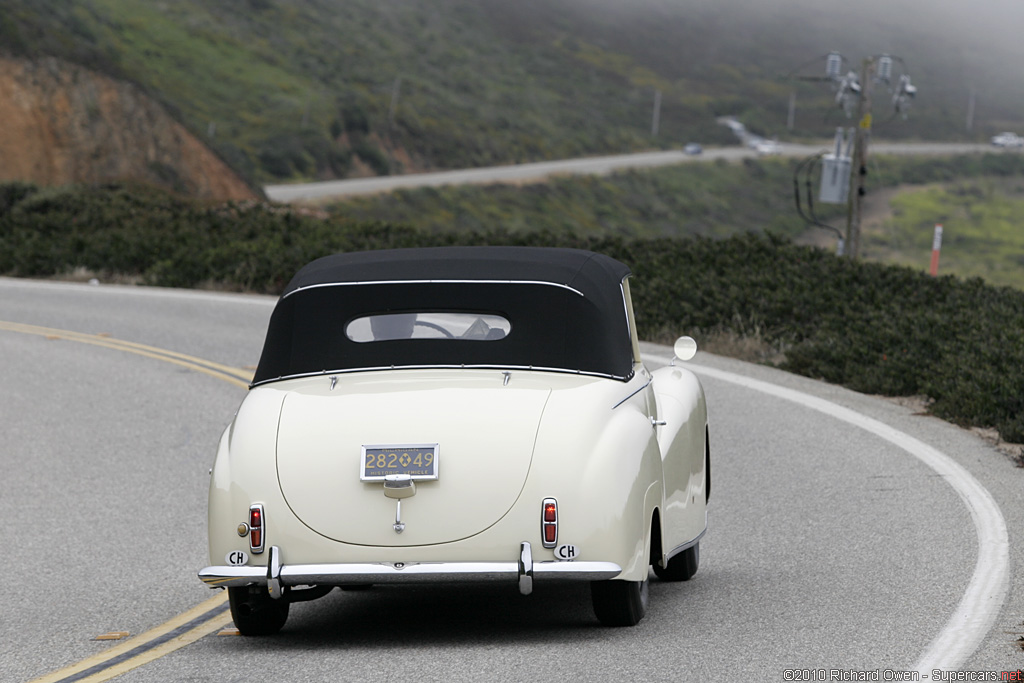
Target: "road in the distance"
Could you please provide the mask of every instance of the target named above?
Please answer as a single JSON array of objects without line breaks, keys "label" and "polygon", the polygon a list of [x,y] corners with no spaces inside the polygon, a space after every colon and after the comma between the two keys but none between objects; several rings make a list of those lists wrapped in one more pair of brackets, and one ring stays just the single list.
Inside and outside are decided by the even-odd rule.
[{"label": "road in the distance", "polygon": [[[704,373],[712,423],[713,487],[710,522],[695,580],[677,585],[652,580],[650,614],[636,629],[607,629],[596,625],[586,588],[540,587],[527,599],[511,587],[391,587],[356,593],[335,592],[318,602],[296,605],[285,630],[277,637],[257,640],[213,635],[123,675],[117,681],[238,681],[533,680],[555,677],[585,681],[656,680],[784,680],[785,669],[900,670],[914,665],[952,617],[976,570],[977,534],[969,510],[943,477],[883,438],[795,403]],[[140,633],[187,610],[212,595],[195,577],[205,558],[205,495],[216,442],[245,390],[146,356],[0,329],[0,358],[4,477],[0,481],[5,609],[0,625],[0,680],[29,680],[110,647],[90,639],[111,629]],[[0,279],[0,319],[140,342],[239,367],[256,363],[272,299],[104,286],[66,285]],[[697,365],[779,385],[849,408],[932,445],[967,468],[991,492],[1009,527],[1010,568],[1019,567],[1023,471],[970,434],[892,404],[765,368],[700,354]],[[999,671],[1024,665],[1012,631],[1024,631],[1024,586],[1011,573],[1007,600],[979,649],[962,663],[966,669]]]},{"label": "road in the distance", "polygon": [[[697,163],[718,160],[734,161],[757,156],[757,152],[747,147],[708,148],[700,155],[689,155],[676,150],[593,157],[460,170],[282,185],[268,185],[264,189],[269,199],[280,202],[315,202],[350,196],[373,194],[408,188],[467,184],[526,183],[561,175],[606,175],[617,171],[648,168],[685,163]],[[876,143],[870,146],[872,154],[927,155],[960,154],[998,151],[990,145],[967,143]],[[779,143],[779,156],[808,156],[828,149],[828,145],[812,145]]]}]

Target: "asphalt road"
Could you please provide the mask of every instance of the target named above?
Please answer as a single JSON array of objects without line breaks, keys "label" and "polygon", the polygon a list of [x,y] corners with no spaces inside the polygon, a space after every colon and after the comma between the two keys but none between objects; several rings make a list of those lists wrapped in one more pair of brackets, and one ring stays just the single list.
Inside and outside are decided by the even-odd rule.
[{"label": "asphalt road", "polygon": [[[687,163],[698,163],[719,160],[734,161],[758,156],[757,152],[747,146],[708,148],[700,155],[688,155],[679,150],[660,151],[540,162],[482,168],[282,185],[267,185],[264,190],[270,200],[287,203],[315,202],[344,197],[379,193],[408,188],[468,184],[529,183],[560,175],[605,175],[618,171]],[[871,154],[924,155],[964,154],[998,151],[990,145],[966,143],[877,143],[870,146]],[[801,157],[828,150],[830,145],[811,145],[779,143],[779,155]]]},{"label": "asphalt road", "polygon": [[[1024,666],[1024,582],[1021,578],[1024,472],[976,436],[907,408],[766,368],[700,353],[691,364],[705,384],[711,413],[713,486],[709,532],[702,543],[700,573],[690,582],[669,585],[652,578],[650,611],[639,627],[603,629],[591,615],[588,589],[540,587],[526,598],[513,587],[383,587],[295,605],[285,630],[274,638],[250,639],[213,633],[124,673],[118,682],[482,680],[787,680],[786,670],[823,672],[906,670],[927,664],[998,673]],[[3,426],[0,565],[5,580],[0,681],[28,681],[118,647],[94,637],[110,631],[146,632],[212,597],[194,574],[205,563],[205,498],[216,442],[246,390],[191,359],[183,366],[158,348],[241,369],[256,364],[272,298],[0,279],[0,414]],[[645,347],[654,366],[668,349]]]}]

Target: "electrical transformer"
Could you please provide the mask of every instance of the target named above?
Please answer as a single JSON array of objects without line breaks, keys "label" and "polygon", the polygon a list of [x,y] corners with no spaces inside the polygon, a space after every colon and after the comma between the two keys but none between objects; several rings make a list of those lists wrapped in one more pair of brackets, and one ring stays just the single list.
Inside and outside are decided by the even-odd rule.
[{"label": "electrical transformer", "polygon": [[822,156],[822,171],[819,198],[820,203],[845,204],[848,200],[852,164],[851,154],[854,138],[854,130],[850,130],[846,139],[846,151],[843,150],[844,132],[843,128],[837,128],[834,143],[834,153]]},{"label": "electrical transformer", "polygon": [[850,157],[827,154],[822,159],[822,171],[819,200],[821,203],[842,204],[847,203],[850,183],[851,161]]}]

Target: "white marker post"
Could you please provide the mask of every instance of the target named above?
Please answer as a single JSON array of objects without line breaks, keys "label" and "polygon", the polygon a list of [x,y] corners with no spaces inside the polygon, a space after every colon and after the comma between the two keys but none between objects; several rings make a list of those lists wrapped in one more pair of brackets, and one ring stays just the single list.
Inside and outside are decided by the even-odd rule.
[{"label": "white marker post", "polygon": [[934,229],[933,246],[931,258],[930,273],[932,277],[937,276],[938,272],[939,257],[941,248],[943,230],[943,226],[940,224],[936,224]]}]

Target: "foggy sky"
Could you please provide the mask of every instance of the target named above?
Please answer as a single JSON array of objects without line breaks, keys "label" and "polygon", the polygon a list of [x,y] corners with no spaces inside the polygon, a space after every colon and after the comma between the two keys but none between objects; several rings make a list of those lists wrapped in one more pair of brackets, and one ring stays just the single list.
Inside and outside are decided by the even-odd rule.
[{"label": "foggy sky", "polygon": [[[731,14],[736,16],[737,34],[756,35],[759,30],[773,30],[775,34],[762,36],[769,41],[777,37],[782,55],[789,42],[779,20],[798,31],[800,48],[811,51],[810,57],[838,50],[851,66],[870,54],[890,54],[905,60],[907,72],[913,74],[918,85],[927,84],[933,94],[942,81],[978,88],[979,95],[998,96],[1010,107],[1018,97],[1024,110],[1024,0],[559,0],[578,7],[601,8],[613,15],[649,14],[677,18],[691,14],[716,16],[715,29],[728,26]],[[808,27],[830,27],[819,35],[805,33]],[[797,55],[789,55],[797,65]]]},{"label": "foggy sky", "polygon": [[[907,27],[908,32],[934,34],[936,39],[948,41],[951,49],[964,48],[983,50],[994,43],[1000,48],[1024,55],[1024,0],[738,0],[649,0],[657,3],[681,8],[707,6],[722,8],[734,8],[741,13],[767,13],[784,9],[795,9],[820,15],[836,16],[836,22],[851,22],[863,25],[881,23]],[[1017,64],[1008,64],[1007,68],[1021,70]]]}]

